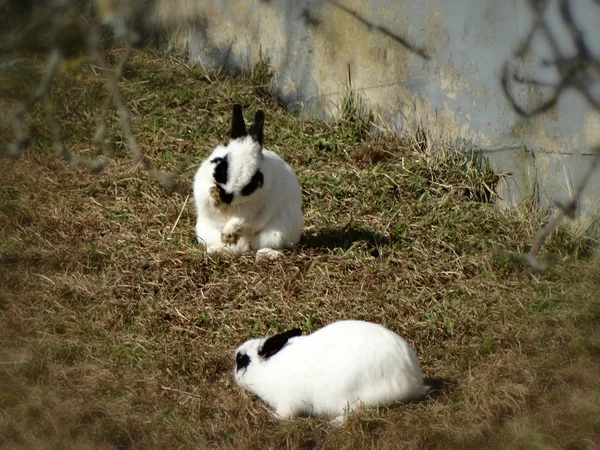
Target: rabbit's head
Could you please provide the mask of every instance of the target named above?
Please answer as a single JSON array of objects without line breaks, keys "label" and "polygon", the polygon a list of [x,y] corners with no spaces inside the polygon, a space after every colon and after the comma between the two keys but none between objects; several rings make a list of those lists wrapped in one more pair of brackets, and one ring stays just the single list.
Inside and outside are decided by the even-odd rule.
[{"label": "rabbit's head", "polygon": [[262,146],[263,142],[264,112],[260,110],[256,112],[254,122],[248,131],[243,117],[241,104],[234,104],[233,109],[230,138],[225,145],[217,147],[211,156],[210,163],[214,165],[213,176],[215,185],[211,189],[211,194],[216,204],[225,205],[234,205],[246,202],[259,193],[265,181],[261,167],[263,160]]},{"label": "rabbit's head", "polygon": [[250,385],[259,383],[262,376],[265,372],[269,370],[269,359],[283,349],[291,338],[301,336],[303,330],[297,329],[292,329],[268,338],[251,339],[245,342],[235,350],[235,361],[234,378],[239,385],[246,387]]}]

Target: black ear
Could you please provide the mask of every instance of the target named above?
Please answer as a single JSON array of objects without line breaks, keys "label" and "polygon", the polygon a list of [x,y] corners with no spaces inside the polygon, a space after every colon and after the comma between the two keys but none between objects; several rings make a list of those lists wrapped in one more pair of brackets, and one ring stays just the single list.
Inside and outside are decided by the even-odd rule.
[{"label": "black ear", "polygon": [[254,122],[250,128],[250,132],[249,133],[255,141],[257,141],[262,147],[263,143],[263,133],[265,116],[263,110],[258,110],[255,115]]},{"label": "black ear", "polygon": [[244,120],[242,110],[242,106],[239,104],[233,104],[233,110],[231,127],[230,138],[235,139],[246,136],[247,134],[246,126]]},{"label": "black ear", "polygon": [[301,329],[292,329],[276,335],[271,337],[267,339],[260,350],[258,351],[258,355],[266,359],[272,356],[278,352],[283,348],[290,338],[299,336],[303,333]]}]

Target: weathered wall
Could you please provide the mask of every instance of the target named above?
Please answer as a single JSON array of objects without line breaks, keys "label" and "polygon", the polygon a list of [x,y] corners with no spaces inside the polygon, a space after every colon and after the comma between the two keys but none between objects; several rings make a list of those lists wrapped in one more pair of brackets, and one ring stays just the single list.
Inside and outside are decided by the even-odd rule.
[{"label": "weathered wall", "polygon": [[[276,94],[291,108],[303,114],[317,113],[325,117],[336,113],[335,107],[346,92],[349,78],[353,89],[362,93],[379,116],[400,130],[422,125],[437,140],[467,139],[482,149],[496,170],[514,173],[500,193],[508,200],[517,200],[539,182],[541,201],[567,199],[569,179],[575,185],[592,159],[587,147],[600,143],[600,120],[575,93],[564,96],[555,110],[527,122],[514,113],[501,88],[500,75],[503,64],[530,28],[531,16],[526,0],[328,0],[158,0],[154,14],[158,23],[170,30],[172,38],[188,45],[190,55],[205,66],[250,67],[261,52],[268,57],[276,72]],[[578,0],[578,19],[600,38],[600,8],[592,6],[591,0]],[[584,208],[594,207],[600,190],[600,174],[596,173],[585,194]],[[534,104],[544,94],[535,87],[518,92],[523,104]],[[423,48],[430,58],[426,60],[400,43],[394,34],[405,39],[417,48]],[[529,61],[533,68],[547,52],[543,41],[535,44],[540,56]]]}]

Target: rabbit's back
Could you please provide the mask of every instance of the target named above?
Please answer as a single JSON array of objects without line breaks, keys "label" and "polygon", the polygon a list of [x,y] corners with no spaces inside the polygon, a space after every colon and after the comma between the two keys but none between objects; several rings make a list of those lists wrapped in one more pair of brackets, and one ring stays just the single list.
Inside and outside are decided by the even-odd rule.
[{"label": "rabbit's back", "polygon": [[[262,164],[265,180],[261,197],[256,199],[256,203],[248,205],[250,209],[247,215],[252,216],[251,223],[252,234],[249,239],[251,248],[256,251],[265,248],[290,248],[300,240],[304,222],[302,210],[302,196],[299,182],[292,168],[275,153],[267,150],[263,150],[264,158]],[[254,211],[261,211],[257,216]]]},{"label": "rabbit's back", "polygon": [[276,363],[282,376],[278,379],[288,383],[287,389],[298,394],[293,402],[298,411],[309,414],[340,416],[347,408],[353,409],[361,404],[369,406],[388,405],[394,402],[417,399],[426,393],[422,375],[416,355],[407,342],[391,331],[377,324],[359,321],[340,321],[323,328],[310,335],[294,340],[288,351],[281,352],[281,360]]},{"label": "rabbit's back", "polygon": [[265,171],[272,177],[272,183],[269,187],[269,195],[265,197],[265,202],[272,204],[275,211],[274,215],[278,217],[298,234],[298,239],[303,225],[302,202],[302,194],[300,185],[297,177],[291,166],[275,153],[268,150],[263,150]]},{"label": "rabbit's back", "polygon": [[339,377],[338,384],[343,391],[361,393],[363,397],[375,388],[381,387],[385,391],[384,386],[400,395],[403,391],[410,397],[414,387],[421,388],[423,383],[422,376],[416,355],[407,342],[395,333],[378,324],[359,321],[341,321],[330,325],[309,336],[314,339],[314,346],[323,349],[320,355],[321,363],[328,373],[337,373]]}]

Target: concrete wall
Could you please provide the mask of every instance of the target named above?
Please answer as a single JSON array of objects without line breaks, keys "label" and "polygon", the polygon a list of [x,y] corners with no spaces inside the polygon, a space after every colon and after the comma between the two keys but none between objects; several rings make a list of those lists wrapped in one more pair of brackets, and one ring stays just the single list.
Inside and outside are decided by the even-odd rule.
[{"label": "concrete wall", "polygon": [[[501,188],[501,195],[510,202],[529,194],[537,182],[542,201],[567,199],[569,182],[576,184],[591,161],[589,146],[600,143],[600,119],[577,94],[567,93],[553,111],[529,121],[518,117],[504,95],[500,82],[501,67],[530,28],[532,17],[525,0],[158,0],[154,14],[156,21],[169,30],[173,41],[187,45],[191,56],[204,66],[248,67],[258,60],[260,52],[268,57],[276,72],[275,93],[292,109],[304,114],[334,115],[350,79],[352,88],[363,95],[380,118],[401,131],[423,126],[436,142],[464,139],[480,147],[495,169],[514,174]],[[577,0],[577,18],[600,46],[600,9],[590,0]],[[584,196],[583,208],[595,207],[600,188],[600,173],[596,173]],[[534,69],[549,52],[542,39],[534,40],[535,54],[526,60],[525,69]],[[525,88],[518,91],[518,98],[524,105],[534,105],[546,94],[538,88]],[[401,43],[401,39],[426,52],[430,59],[425,59]],[[536,75],[550,79],[553,74],[536,71]]]}]

